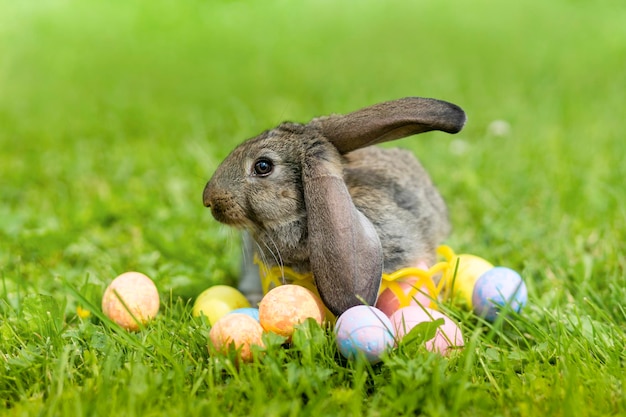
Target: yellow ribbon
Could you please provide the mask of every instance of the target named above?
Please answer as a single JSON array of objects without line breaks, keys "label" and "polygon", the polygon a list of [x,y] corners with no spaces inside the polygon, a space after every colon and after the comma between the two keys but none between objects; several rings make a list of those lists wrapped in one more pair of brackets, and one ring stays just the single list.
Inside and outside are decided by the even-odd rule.
[{"label": "yellow ribbon", "polygon": [[[383,273],[379,294],[388,289],[398,298],[401,308],[409,305],[418,292],[424,292],[432,300],[430,306],[436,309],[436,301],[441,293],[446,282],[444,278],[435,279],[438,274],[445,275],[446,271],[450,269],[454,270],[455,266],[453,262],[455,255],[452,249],[444,244],[437,248],[438,255],[446,260],[437,263],[427,270],[415,267],[402,268],[389,274]],[[273,288],[281,285],[290,284],[300,285],[319,295],[312,272],[300,273],[288,267],[275,266],[267,267],[256,255],[254,261],[258,265],[261,279],[262,289],[265,294]],[[411,288],[406,294],[400,283],[409,278],[416,278],[416,281],[411,283]]]}]

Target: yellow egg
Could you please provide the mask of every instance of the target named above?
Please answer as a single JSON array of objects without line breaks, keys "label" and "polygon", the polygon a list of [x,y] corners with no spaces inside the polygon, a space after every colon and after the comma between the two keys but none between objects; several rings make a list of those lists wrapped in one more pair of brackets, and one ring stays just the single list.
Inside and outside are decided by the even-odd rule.
[{"label": "yellow egg", "polygon": [[325,317],[325,308],[322,302],[314,293],[307,289],[298,285],[282,285],[272,289],[264,296],[259,305],[259,319],[261,324],[265,330],[290,338],[294,331],[296,326],[310,317],[321,324]]},{"label": "yellow egg", "polygon": [[197,298],[193,306],[192,315],[195,317],[202,315],[206,316],[210,324],[216,323],[219,319],[235,309],[250,307],[251,305],[243,294],[236,289],[232,287],[224,285],[217,285],[209,288],[201,293]]},{"label": "yellow egg", "polygon": [[[445,279],[445,297],[450,299],[457,303],[470,309],[472,308],[472,299],[474,286],[476,282],[484,272],[493,268],[493,265],[484,259],[474,255],[466,254],[462,254],[454,257],[450,264],[451,268],[446,271],[443,279]],[[458,260],[458,269],[456,266]]]},{"label": "yellow egg", "polygon": [[159,294],[155,285],[151,279],[142,273],[136,272],[126,272],[115,278],[105,290],[102,300],[102,309],[105,315],[119,325],[130,331],[135,331],[139,329],[140,323],[144,325],[154,318],[158,312],[160,304]]},{"label": "yellow egg", "polygon": [[262,339],[263,329],[257,320],[247,315],[242,313],[228,314],[217,320],[210,330],[209,336],[211,343],[216,350],[224,353],[231,349],[235,349],[242,360],[247,362],[252,360],[253,356],[252,346],[264,346]]}]

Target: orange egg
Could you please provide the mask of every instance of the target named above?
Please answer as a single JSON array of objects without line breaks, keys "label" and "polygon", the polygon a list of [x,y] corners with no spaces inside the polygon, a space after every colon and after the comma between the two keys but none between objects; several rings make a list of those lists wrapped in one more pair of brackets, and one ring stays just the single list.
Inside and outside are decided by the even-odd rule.
[{"label": "orange egg", "polygon": [[259,319],[262,326],[266,330],[288,338],[292,336],[296,326],[310,317],[320,324],[324,321],[325,315],[325,309],[321,300],[311,291],[303,287],[296,285],[282,285],[272,289],[264,296],[259,305]]},{"label": "orange egg", "polygon": [[105,290],[102,300],[102,309],[105,315],[119,325],[130,331],[135,331],[139,329],[141,323],[143,326],[155,317],[159,310],[160,302],[158,291],[154,283],[150,278],[143,274],[138,272],[126,272],[115,278]]},{"label": "orange egg", "polygon": [[251,361],[253,357],[253,353],[252,346],[264,346],[262,339],[263,329],[258,321],[246,314],[240,313],[231,313],[220,318],[212,327],[209,334],[210,341],[216,350],[224,353],[231,349],[237,350],[239,357],[246,362]]}]

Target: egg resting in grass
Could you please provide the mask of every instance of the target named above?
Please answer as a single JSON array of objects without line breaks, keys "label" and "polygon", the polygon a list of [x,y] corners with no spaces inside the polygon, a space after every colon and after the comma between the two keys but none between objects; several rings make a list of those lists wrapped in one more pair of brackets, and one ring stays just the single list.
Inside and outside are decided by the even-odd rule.
[{"label": "egg resting in grass", "polygon": [[425,343],[426,349],[432,352],[437,352],[443,355],[447,355],[455,348],[464,346],[464,342],[461,331],[454,321],[442,313],[429,308],[416,306],[409,306],[396,311],[390,318],[399,341],[416,326],[421,323],[443,319],[444,323],[438,328],[434,337]]},{"label": "egg resting in grass", "polygon": [[253,358],[253,353],[252,346],[264,347],[262,337],[263,333],[263,329],[258,321],[248,315],[240,313],[233,313],[221,317],[212,327],[209,334],[210,341],[215,349],[220,352],[225,353],[234,348],[238,352],[238,356],[245,362],[250,362]]},{"label": "egg resting in grass", "polygon": [[361,354],[372,364],[378,363],[381,359],[381,355],[387,350],[393,347],[395,343],[395,337],[392,324],[389,318],[380,310],[374,307],[359,305],[351,308],[345,311],[337,320],[334,330],[336,337],[337,346],[341,354],[348,359],[353,359]]},{"label": "egg resting in grass", "polygon": [[259,309],[257,308],[250,307],[247,307],[243,308],[239,308],[232,311],[227,314],[245,314],[251,317],[257,321],[261,321],[259,319]]},{"label": "egg resting in grass", "polygon": [[[430,306],[432,302],[432,298],[429,294],[428,287],[424,285],[418,289],[415,286],[419,279],[415,277],[409,277],[402,280],[396,281],[402,292],[408,297],[408,302],[405,306],[391,288],[386,288],[379,296],[375,306],[382,311],[388,316],[390,316],[401,307],[405,307],[411,305],[415,305]],[[413,291],[415,293],[410,296]]]},{"label": "egg resting in grass", "polygon": [[276,287],[269,291],[263,298],[259,304],[259,319],[262,327],[266,330],[288,338],[291,337],[297,325],[303,323],[306,319],[311,318],[321,325],[325,318],[325,308],[323,303],[313,292],[299,285],[290,284]]},{"label": "egg resting in grass", "polygon": [[141,322],[142,326],[155,317],[158,312],[160,304],[159,294],[154,283],[150,278],[143,274],[138,272],[127,272],[120,275],[113,280],[106,289],[103,295],[102,302],[102,309],[105,315],[119,325],[130,331],[135,331],[139,329]]},{"label": "egg resting in grass", "polygon": [[503,267],[496,267],[484,272],[474,285],[472,301],[475,314],[483,317],[487,320],[491,322],[495,321],[500,310],[506,306],[512,310],[519,313],[527,301],[528,294],[526,285],[520,275],[515,271],[509,268]]},{"label": "egg resting in grass", "polygon": [[250,307],[250,304],[244,295],[235,288],[225,285],[215,285],[205,290],[197,297],[193,307],[192,314],[195,318],[202,315],[206,316],[210,324],[216,323],[220,318],[236,309]]},{"label": "egg resting in grass", "polygon": [[452,266],[445,273],[443,278],[445,281],[444,293],[445,297],[454,301],[455,303],[465,307],[470,311],[472,308],[472,298],[475,284],[482,274],[488,270],[493,268],[493,265],[484,259],[474,255],[466,254],[456,255],[453,260],[448,263]]}]

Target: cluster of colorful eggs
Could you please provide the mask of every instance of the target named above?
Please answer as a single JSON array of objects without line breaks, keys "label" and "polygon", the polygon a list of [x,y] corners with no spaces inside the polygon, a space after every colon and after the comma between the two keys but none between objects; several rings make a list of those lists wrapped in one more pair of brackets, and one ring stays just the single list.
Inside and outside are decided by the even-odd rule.
[{"label": "cluster of colorful eggs", "polygon": [[[254,346],[263,348],[263,333],[270,332],[283,336],[287,342],[301,323],[308,319],[312,319],[321,325],[326,321],[325,307],[319,297],[311,291],[299,285],[288,284],[273,288],[262,298],[258,309],[250,306],[244,296],[234,288],[222,285],[212,287],[203,292],[197,299],[193,311],[194,316],[205,315],[211,326],[209,335],[212,348],[224,353],[233,348],[244,362],[253,359]],[[444,322],[433,338],[426,343],[427,349],[447,355],[452,349],[464,345],[460,329],[454,322],[439,312],[425,307],[409,306],[398,310],[390,317],[375,307],[360,305],[349,309],[337,319],[334,328],[338,349],[347,359],[362,355],[372,363],[378,362],[383,354],[414,327],[418,324],[443,318]]]},{"label": "cluster of colorful eggs", "polygon": [[253,346],[264,347],[263,334],[268,331],[284,337],[285,341],[289,341],[298,325],[311,318],[321,325],[325,319],[325,307],[319,298],[311,291],[298,285],[285,285],[277,287],[267,293],[260,302],[258,308],[251,307],[246,298],[236,289],[223,285],[218,285],[205,290],[196,300],[192,314],[196,316],[205,315],[211,325],[209,336],[212,348],[224,353],[233,348],[244,362],[253,359]]},{"label": "cluster of colorful eggs", "polygon": [[446,259],[443,268],[443,276],[440,282],[440,298],[454,305],[471,310],[478,316],[490,322],[495,322],[501,313],[508,310],[517,313],[526,305],[528,296],[527,287],[520,274],[509,268],[501,266],[495,266],[481,257],[468,254],[455,255],[448,246],[440,246],[439,251]]},{"label": "cluster of colorful eggs", "polygon": [[401,308],[394,312],[391,316],[387,316],[383,311],[375,307],[360,305],[349,309],[339,316],[334,329],[336,336],[337,347],[342,355],[348,359],[353,359],[360,355],[373,364],[380,361],[383,354],[392,348],[408,334],[415,327],[423,323],[433,322],[442,319],[442,324],[438,327],[434,336],[425,342],[426,349],[446,356],[456,349],[463,347],[464,342],[460,328],[453,320],[441,313],[427,307],[414,305]]},{"label": "cluster of colorful eggs", "polygon": [[419,305],[434,308],[442,301],[472,311],[478,316],[494,323],[502,310],[507,309],[519,313],[527,301],[527,288],[521,276],[515,271],[506,267],[496,267],[484,259],[474,255],[466,254],[456,255],[448,246],[442,246],[437,250],[446,260],[438,263],[430,268],[405,268],[388,275],[383,275],[382,289],[376,305],[389,316],[399,308],[411,305]]},{"label": "cluster of colorful eggs", "polygon": [[[265,295],[257,308],[252,308],[246,298],[237,289],[223,285],[216,285],[206,290],[197,298],[192,311],[193,316],[205,315],[211,327],[209,335],[212,348],[224,352],[234,348],[243,361],[253,360],[253,346],[263,348],[263,332],[272,332],[289,339],[299,324],[310,318],[321,324],[325,321],[325,308],[320,299],[312,291],[297,285],[285,285],[274,288]],[[347,358],[353,358],[360,354],[373,363],[379,361],[382,354],[419,323],[444,318],[445,322],[433,339],[427,342],[426,348],[447,355],[449,348],[462,346],[463,340],[459,328],[449,319],[439,312],[425,307],[409,306],[396,311],[390,318],[377,308],[362,305],[351,308],[339,317],[335,325],[336,340],[340,352]],[[159,308],[159,297],[153,282],[143,274],[132,272],[123,274],[116,278],[105,291],[102,304],[104,313],[113,321],[130,331],[135,331],[155,317]]]},{"label": "cluster of colorful eggs", "polygon": [[[467,254],[456,255],[447,247],[440,247],[439,252],[447,260],[429,268],[408,268],[384,277],[380,295],[375,306],[356,306],[345,311],[335,322],[334,329],[338,349],[345,358],[362,356],[372,363],[378,362],[382,354],[400,341],[418,324],[437,321],[438,327],[433,337],[425,342],[426,349],[446,355],[464,345],[462,333],[457,323],[436,309],[441,300],[471,310],[477,315],[492,323],[505,311],[520,312],[527,301],[527,291],[524,281],[518,273],[506,267],[496,267],[482,258]],[[255,345],[263,349],[263,333],[270,332],[283,336],[287,342],[299,324],[310,318],[321,324],[326,320],[327,311],[318,296],[313,292],[299,285],[288,284],[276,287],[267,292],[257,308],[253,308],[243,294],[230,286],[216,285],[197,296],[192,312],[195,317],[205,315],[211,327],[209,336],[212,347],[221,352],[234,348],[243,361],[252,360]],[[105,291],[102,301],[103,312],[110,319],[130,331],[135,331],[155,317],[159,309],[159,297],[155,284],[146,276],[137,272],[127,272],[114,279]]]}]

